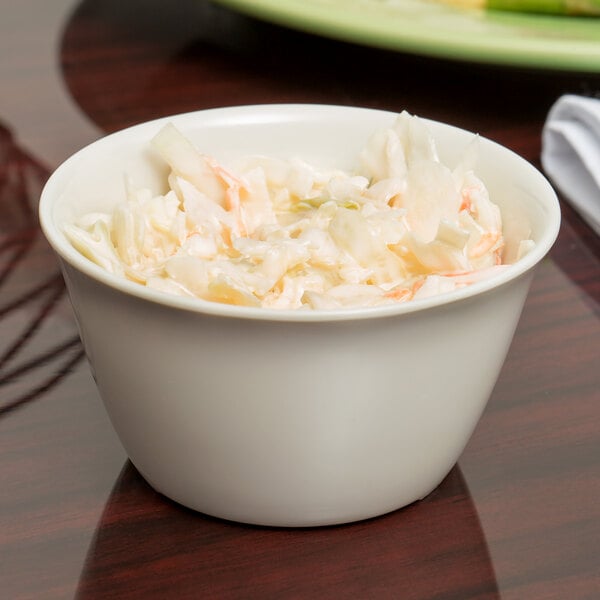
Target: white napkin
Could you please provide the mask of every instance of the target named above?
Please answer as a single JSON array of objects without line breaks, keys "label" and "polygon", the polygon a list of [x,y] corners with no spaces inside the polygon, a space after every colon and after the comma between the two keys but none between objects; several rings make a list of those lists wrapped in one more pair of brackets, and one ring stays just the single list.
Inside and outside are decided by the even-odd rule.
[{"label": "white napkin", "polygon": [[546,173],[563,195],[600,236],[600,99],[571,95],[564,95],[558,99],[549,112],[542,134],[542,164]]}]

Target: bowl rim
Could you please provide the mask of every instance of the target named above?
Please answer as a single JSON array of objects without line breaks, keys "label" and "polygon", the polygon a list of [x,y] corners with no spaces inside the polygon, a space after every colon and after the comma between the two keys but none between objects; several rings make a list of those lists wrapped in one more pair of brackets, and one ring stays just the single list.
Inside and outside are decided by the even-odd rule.
[{"label": "bowl rim", "polygon": [[490,139],[465,129],[446,123],[422,117],[418,117],[426,123],[475,136],[511,155],[527,166],[545,189],[542,202],[547,214],[548,224],[534,246],[525,256],[493,276],[459,289],[416,300],[382,306],[329,309],[281,309],[232,305],[191,297],[183,297],[152,289],[109,272],[82,255],[70,244],[54,218],[55,203],[61,198],[58,189],[63,179],[76,162],[92,148],[108,145],[120,137],[157,129],[168,122],[195,119],[203,119],[212,125],[233,126],[244,123],[255,123],[258,117],[261,123],[290,122],[292,115],[319,119],[344,113],[375,113],[391,117],[400,113],[393,111],[356,106],[310,103],[241,105],[204,109],[168,115],[133,125],[106,135],[86,145],[63,161],[50,176],[42,189],[38,210],[41,229],[56,254],[71,267],[98,282],[123,293],[146,301],[184,311],[214,316],[269,321],[323,322],[368,319],[408,314],[450,304],[484,294],[519,278],[535,267],[549,251],[558,236],[561,218],[559,202],[553,187],[540,170],[512,150]]}]

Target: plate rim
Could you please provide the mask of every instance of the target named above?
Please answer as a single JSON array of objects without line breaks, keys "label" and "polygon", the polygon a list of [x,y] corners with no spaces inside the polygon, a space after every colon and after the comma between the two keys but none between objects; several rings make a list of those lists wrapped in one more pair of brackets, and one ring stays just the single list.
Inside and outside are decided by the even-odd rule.
[{"label": "plate rim", "polygon": [[[528,67],[558,71],[572,71],[600,73],[600,19],[589,18],[534,15],[519,13],[495,13],[493,22],[507,28],[507,36],[487,36],[480,33],[468,39],[461,31],[455,33],[447,29],[427,30],[426,26],[395,28],[402,19],[393,18],[393,4],[383,4],[385,12],[375,10],[366,18],[356,10],[369,4],[364,0],[343,5],[345,10],[339,11],[341,0],[235,0],[214,0],[216,3],[249,16],[294,29],[335,39],[385,49],[432,57],[498,65]],[[511,29],[524,26],[538,27],[540,32],[551,31],[555,22],[557,32],[568,23],[569,28],[580,22],[583,31],[587,31],[591,19],[598,23],[598,39],[566,37],[550,37],[542,35],[532,38],[510,34]],[[453,9],[441,4],[430,9],[438,13],[441,19],[448,15],[455,19],[490,18],[484,11]],[[393,0],[398,5],[405,0]]]}]

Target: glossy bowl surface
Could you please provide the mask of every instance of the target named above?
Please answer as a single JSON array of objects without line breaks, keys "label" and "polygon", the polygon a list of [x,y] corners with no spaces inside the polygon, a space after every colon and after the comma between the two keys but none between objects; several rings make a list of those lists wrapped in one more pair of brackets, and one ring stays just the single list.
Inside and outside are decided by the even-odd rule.
[{"label": "glossy bowl surface", "polygon": [[[281,526],[311,526],[348,522],[383,514],[424,497],[439,484],[458,459],[484,408],[504,362],[534,271],[557,237],[560,215],[556,195],[544,177],[521,157],[489,140],[481,139],[478,172],[503,212],[508,247],[524,219],[530,224],[536,245],[529,254],[498,276],[452,293],[389,307],[326,311],[285,311],[224,305],[163,294],[108,274],[74,250],[61,231],[64,221],[93,210],[108,210],[123,197],[123,175],[161,192],[166,172],[149,150],[148,142],[166,121],[173,121],[201,150],[222,160],[254,153],[301,158],[324,166],[352,168],[358,152],[374,130],[392,125],[396,114],[361,108],[315,105],[261,105],[208,110],[169,117],[112,134],[81,150],[60,166],[45,185],[40,203],[40,221],[45,234],[60,259],[84,346],[107,412],[132,463],[155,489],[186,506],[211,515],[248,523]],[[474,134],[428,120],[443,160],[452,167]]]}]

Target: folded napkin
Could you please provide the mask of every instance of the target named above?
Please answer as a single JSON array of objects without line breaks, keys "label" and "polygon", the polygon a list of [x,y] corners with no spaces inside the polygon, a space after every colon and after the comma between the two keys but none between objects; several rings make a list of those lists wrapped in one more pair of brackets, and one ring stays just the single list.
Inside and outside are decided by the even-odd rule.
[{"label": "folded napkin", "polygon": [[571,95],[566,95],[559,98],[549,111],[542,135],[542,165],[547,175],[564,196],[596,232],[600,236],[600,99]]}]

